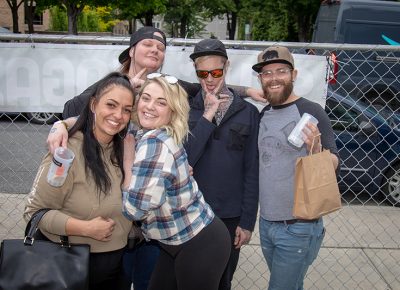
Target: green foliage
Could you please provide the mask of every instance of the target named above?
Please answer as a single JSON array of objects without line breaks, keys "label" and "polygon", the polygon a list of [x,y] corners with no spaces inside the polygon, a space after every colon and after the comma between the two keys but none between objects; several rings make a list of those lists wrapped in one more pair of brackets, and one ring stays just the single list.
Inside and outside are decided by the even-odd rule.
[{"label": "green foliage", "polygon": [[96,32],[100,31],[99,26],[99,24],[98,24],[100,20],[95,10],[88,9],[84,9],[84,10],[78,17],[78,31],[87,32]]},{"label": "green foliage", "polygon": [[[111,12],[112,14],[112,8],[108,7],[104,7],[92,8],[86,5],[82,12],[78,17],[78,31],[83,32],[102,32],[111,31],[114,26],[118,21],[112,19]],[[66,10],[63,7],[55,6],[50,8],[50,26],[51,30],[56,31],[68,31],[68,22]]]},{"label": "green foliage", "polygon": [[65,9],[62,8],[57,6],[55,6],[50,8],[50,29],[54,31],[66,31],[68,28],[67,19],[67,15]]},{"label": "green foliage", "polygon": [[146,15],[156,15],[161,14],[166,12],[166,4],[169,0],[138,0],[134,1],[130,0],[119,0],[111,2],[112,8],[118,9],[118,13],[116,15],[117,18],[121,20],[132,19],[138,19],[146,17]]},{"label": "green foliage", "polygon": [[193,17],[190,18],[187,27],[187,37],[190,38],[202,38],[205,31],[206,24],[207,18],[203,15],[200,14],[199,16]]},{"label": "green foliage", "polygon": [[[231,38],[237,21],[239,39],[245,39],[245,25],[250,23],[252,39],[257,40],[284,41],[309,41],[311,38],[313,25],[321,0],[315,0],[211,0],[123,0],[107,1],[111,5],[100,7],[104,0],[36,0],[37,4],[41,7],[58,4],[62,8],[74,6],[78,8],[85,4],[90,4],[92,8],[86,8],[80,17],[78,26],[80,31],[111,31],[113,26],[120,20],[128,20],[139,19],[144,25],[152,25],[153,15],[164,14],[165,30],[174,37],[207,37],[202,35],[206,23],[216,16],[226,16],[230,18]],[[65,29],[65,17],[61,15],[59,20],[54,20],[53,29]]]},{"label": "green foliage", "polygon": [[285,41],[310,41],[312,33],[312,28],[319,8],[320,2],[319,0],[283,0],[279,1],[269,0],[250,0],[252,7],[258,7],[254,12],[253,28],[252,35],[254,40]]}]

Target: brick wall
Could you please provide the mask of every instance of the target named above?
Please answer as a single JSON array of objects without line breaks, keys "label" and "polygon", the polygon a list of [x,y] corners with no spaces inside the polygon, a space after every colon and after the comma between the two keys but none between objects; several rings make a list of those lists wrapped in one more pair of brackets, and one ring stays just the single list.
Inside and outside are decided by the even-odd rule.
[{"label": "brick wall", "polygon": [[[0,0],[0,26],[9,29],[11,32],[13,28],[12,14],[9,6],[6,1],[7,0]],[[28,27],[29,26],[24,23],[24,4],[21,4],[18,11],[18,16],[19,32],[24,33],[28,31]],[[46,10],[43,14],[43,25],[35,25],[34,27],[35,31],[44,31],[48,30],[49,26],[50,14],[48,10]],[[22,0],[17,0],[18,2]]]},{"label": "brick wall", "polygon": [[[0,0],[0,26],[8,29],[12,31],[13,24],[11,10],[6,1],[7,0]],[[18,18],[19,28],[19,32],[23,32],[24,26],[24,6],[22,3],[18,11],[19,16]],[[22,0],[17,0],[20,1]]]}]

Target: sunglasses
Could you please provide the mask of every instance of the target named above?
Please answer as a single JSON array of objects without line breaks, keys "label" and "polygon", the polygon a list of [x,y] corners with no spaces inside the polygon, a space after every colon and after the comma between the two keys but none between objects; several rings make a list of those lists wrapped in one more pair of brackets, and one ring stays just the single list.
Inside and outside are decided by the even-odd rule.
[{"label": "sunglasses", "polygon": [[213,78],[221,78],[223,76],[224,72],[224,67],[220,69],[209,70],[211,71],[203,70],[196,70],[196,74],[198,78],[205,79],[209,76],[210,73]]},{"label": "sunglasses", "polygon": [[176,84],[178,81],[179,80],[175,77],[170,75],[159,73],[152,73],[147,75],[147,79],[151,80],[155,78],[162,77],[170,84]]}]

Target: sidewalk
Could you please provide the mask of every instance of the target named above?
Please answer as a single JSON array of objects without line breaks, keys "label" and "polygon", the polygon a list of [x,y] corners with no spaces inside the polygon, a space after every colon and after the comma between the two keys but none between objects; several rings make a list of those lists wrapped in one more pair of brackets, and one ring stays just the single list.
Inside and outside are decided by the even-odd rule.
[{"label": "sidewalk", "polygon": [[[305,289],[323,290],[329,289],[335,290],[339,289],[386,290],[400,290],[400,208],[381,206],[346,206],[341,210],[325,217],[326,235],[318,257],[308,272],[305,282]],[[269,275],[259,242],[258,225],[256,225],[256,229],[250,244],[242,249],[239,264],[235,274],[232,290],[248,290],[267,289]],[[26,194],[0,194],[0,240],[7,238],[22,238],[25,223],[22,218]]]},{"label": "sidewalk", "polygon": [[[370,290],[374,289],[381,290],[400,290],[400,208],[381,206],[345,206],[341,210],[324,217],[326,232],[323,244],[318,257],[308,271],[304,287],[308,290],[343,289],[356,290],[354,289]],[[238,269],[235,274],[235,281],[233,289],[237,290],[260,289],[267,289],[269,275],[259,242],[258,225],[256,225],[256,229],[250,244],[242,249]]]}]

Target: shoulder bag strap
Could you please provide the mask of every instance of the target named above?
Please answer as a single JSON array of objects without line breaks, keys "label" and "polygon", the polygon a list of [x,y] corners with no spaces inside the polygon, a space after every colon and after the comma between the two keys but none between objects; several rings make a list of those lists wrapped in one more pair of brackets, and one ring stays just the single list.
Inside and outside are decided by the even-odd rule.
[{"label": "shoulder bag strap", "polygon": [[[39,226],[40,221],[46,212],[47,213],[50,209],[48,208],[44,208],[46,209],[41,209],[35,212],[32,216],[25,229],[25,235],[24,244],[27,245],[32,245],[35,238],[34,236],[38,229],[38,224]],[[68,240],[68,236],[60,236],[60,241],[63,247],[70,247],[69,241]]]}]

